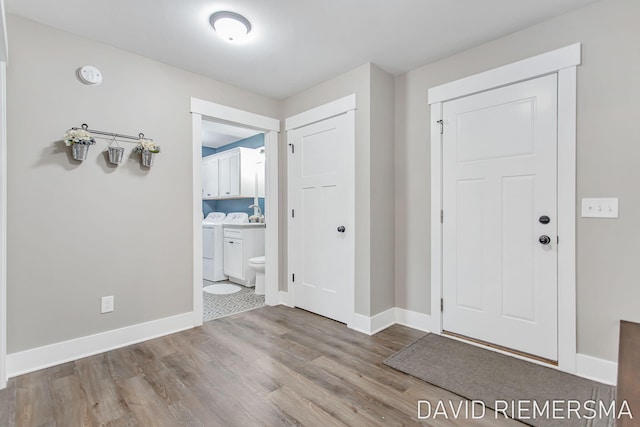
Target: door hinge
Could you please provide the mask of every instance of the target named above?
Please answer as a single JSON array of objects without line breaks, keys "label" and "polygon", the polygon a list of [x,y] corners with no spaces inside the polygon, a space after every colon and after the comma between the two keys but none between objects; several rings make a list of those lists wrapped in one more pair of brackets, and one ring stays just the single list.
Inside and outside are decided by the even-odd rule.
[{"label": "door hinge", "polygon": [[293,208],[291,211],[292,218],[296,217],[295,216],[295,212]]},{"label": "door hinge", "polygon": [[290,143],[288,144],[291,148],[291,154],[294,154],[295,151],[294,144]]},{"label": "door hinge", "polygon": [[438,120],[437,122],[440,126],[440,134],[443,134],[444,125],[444,121],[441,119],[442,120]]},{"label": "door hinge", "polygon": [[444,301],[442,297],[440,300],[440,307],[442,313],[444,310]]},{"label": "door hinge", "polygon": [[292,274],[292,282],[295,282],[295,274]]},{"label": "door hinge", "polygon": [[442,224],[443,222],[443,210],[441,210],[440,214],[440,218]]}]

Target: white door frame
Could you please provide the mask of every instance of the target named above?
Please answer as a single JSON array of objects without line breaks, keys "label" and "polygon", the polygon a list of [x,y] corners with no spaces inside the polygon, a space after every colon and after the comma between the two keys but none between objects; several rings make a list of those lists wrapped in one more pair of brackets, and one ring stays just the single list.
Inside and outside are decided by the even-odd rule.
[{"label": "white door frame", "polygon": [[265,253],[266,257],[265,266],[265,304],[270,305],[278,305],[278,299],[278,142],[278,133],[280,129],[280,121],[276,119],[191,97],[193,177],[192,185],[193,203],[192,219],[193,223],[193,302],[194,326],[199,326],[203,324],[203,300],[202,289],[203,283],[202,256],[202,116],[240,127],[249,127],[265,133],[265,173],[266,177],[265,194]]},{"label": "white door frame", "polygon": [[[328,119],[349,112],[353,112],[350,117],[350,124],[355,151],[355,123],[356,95],[352,94],[347,96],[300,113],[285,119],[285,132]],[[293,240],[293,223],[290,215],[292,199],[291,195],[290,180],[287,181],[288,195],[287,217],[288,243],[287,247],[288,253],[287,279],[288,287],[286,299],[288,305],[295,307],[294,288],[294,283],[292,279],[293,268],[294,266],[292,253],[295,249],[295,242]],[[354,328],[355,322],[355,274],[350,283],[352,287],[348,293],[350,300],[347,305],[353,309],[350,315],[351,319],[347,324],[350,328]],[[350,218],[349,223],[355,225],[355,193],[351,198],[353,205],[349,211]],[[353,191],[355,191],[355,175],[353,169],[349,178]],[[288,176],[292,175],[291,166],[291,161],[287,163]],[[355,267],[355,239],[353,239],[354,247],[351,249],[354,256],[354,269]],[[289,142],[289,136],[287,133],[287,142]]]},{"label": "white door frame", "polygon": [[7,303],[7,193],[6,146],[7,144],[6,123],[6,72],[8,57],[8,43],[6,22],[4,0],[0,0],[0,389],[4,389],[7,384],[6,355]]},{"label": "white door frame", "polygon": [[0,389],[5,388],[7,383],[6,358],[6,347],[7,303],[6,299],[7,295],[7,186],[6,154],[7,150],[6,125],[6,62],[0,60],[0,111],[2,111],[0,118]]},{"label": "white door frame", "polygon": [[442,138],[439,122],[442,118],[442,104],[447,101],[554,73],[558,75],[558,232],[560,242],[558,246],[558,369],[572,373],[576,373],[576,276],[575,263],[576,241],[575,237],[576,211],[576,68],[581,62],[581,43],[572,45],[428,89],[428,101],[431,107],[431,285],[431,331],[438,334],[442,333],[442,314],[440,308],[442,293],[442,225],[441,221],[442,199]]}]

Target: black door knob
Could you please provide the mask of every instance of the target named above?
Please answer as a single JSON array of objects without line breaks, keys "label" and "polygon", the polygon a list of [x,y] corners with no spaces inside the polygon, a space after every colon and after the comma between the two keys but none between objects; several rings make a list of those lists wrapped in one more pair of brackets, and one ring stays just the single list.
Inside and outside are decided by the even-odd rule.
[{"label": "black door knob", "polygon": [[344,233],[346,229],[345,228],[344,226],[339,226],[337,229],[338,232],[343,233]]},{"label": "black door knob", "polygon": [[544,245],[546,245],[550,243],[551,241],[550,237],[546,235],[541,235],[539,238],[539,242]]},{"label": "black door knob", "polygon": [[548,216],[544,215],[539,217],[539,222],[542,224],[548,224],[550,222],[550,218]]}]

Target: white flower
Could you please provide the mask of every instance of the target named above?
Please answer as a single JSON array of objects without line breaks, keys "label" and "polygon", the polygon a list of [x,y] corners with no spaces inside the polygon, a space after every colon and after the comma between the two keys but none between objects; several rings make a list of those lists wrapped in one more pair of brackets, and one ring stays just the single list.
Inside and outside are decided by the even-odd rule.
[{"label": "white flower", "polygon": [[71,129],[66,132],[64,141],[67,146],[74,144],[79,143],[90,145],[94,144],[95,142],[90,132],[83,129]]},{"label": "white flower", "polygon": [[137,146],[138,151],[148,151],[153,153],[157,153],[160,151],[160,147],[153,142],[152,140],[141,138],[139,142],[138,148]]}]

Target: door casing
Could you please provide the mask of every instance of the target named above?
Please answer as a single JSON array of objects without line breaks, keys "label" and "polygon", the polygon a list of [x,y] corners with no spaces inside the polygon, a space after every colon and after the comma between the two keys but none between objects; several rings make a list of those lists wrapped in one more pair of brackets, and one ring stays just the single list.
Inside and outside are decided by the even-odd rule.
[{"label": "door casing", "polygon": [[[430,190],[431,210],[431,245],[430,249],[431,281],[430,305],[431,311],[431,333],[442,334],[442,316],[440,305],[442,294],[442,136],[441,132],[442,104],[447,101],[557,72],[558,78],[558,233],[560,241],[558,248],[558,369],[572,373],[576,373],[577,336],[576,313],[576,275],[575,264],[576,240],[575,236],[576,194],[576,80],[577,66],[581,64],[581,43],[572,45],[428,89],[428,102],[431,108],[431,185]],[[510,353],[505,353],[515,357],[521,357]]]},{"label": "door casing", "polygon": [[202,120],[203,116],[241,127],[252,128],[265,133],[265,173],[266,177],[265,200],[265,221],[267,225],[265,232],[265,253],[266,257],[265,270],[265,304],[270,305],[278,305],[278,269],[279,263],[278,248],[278,134],[280,127],[280,121],[275,119],[230,107],[191,97],[193,174],[192,189],[193,199],[192,203],[193,209],[193,323],[195,327],[203,324],[203,306],[202,283],[203,278],[202,263],[202,173]]}]

